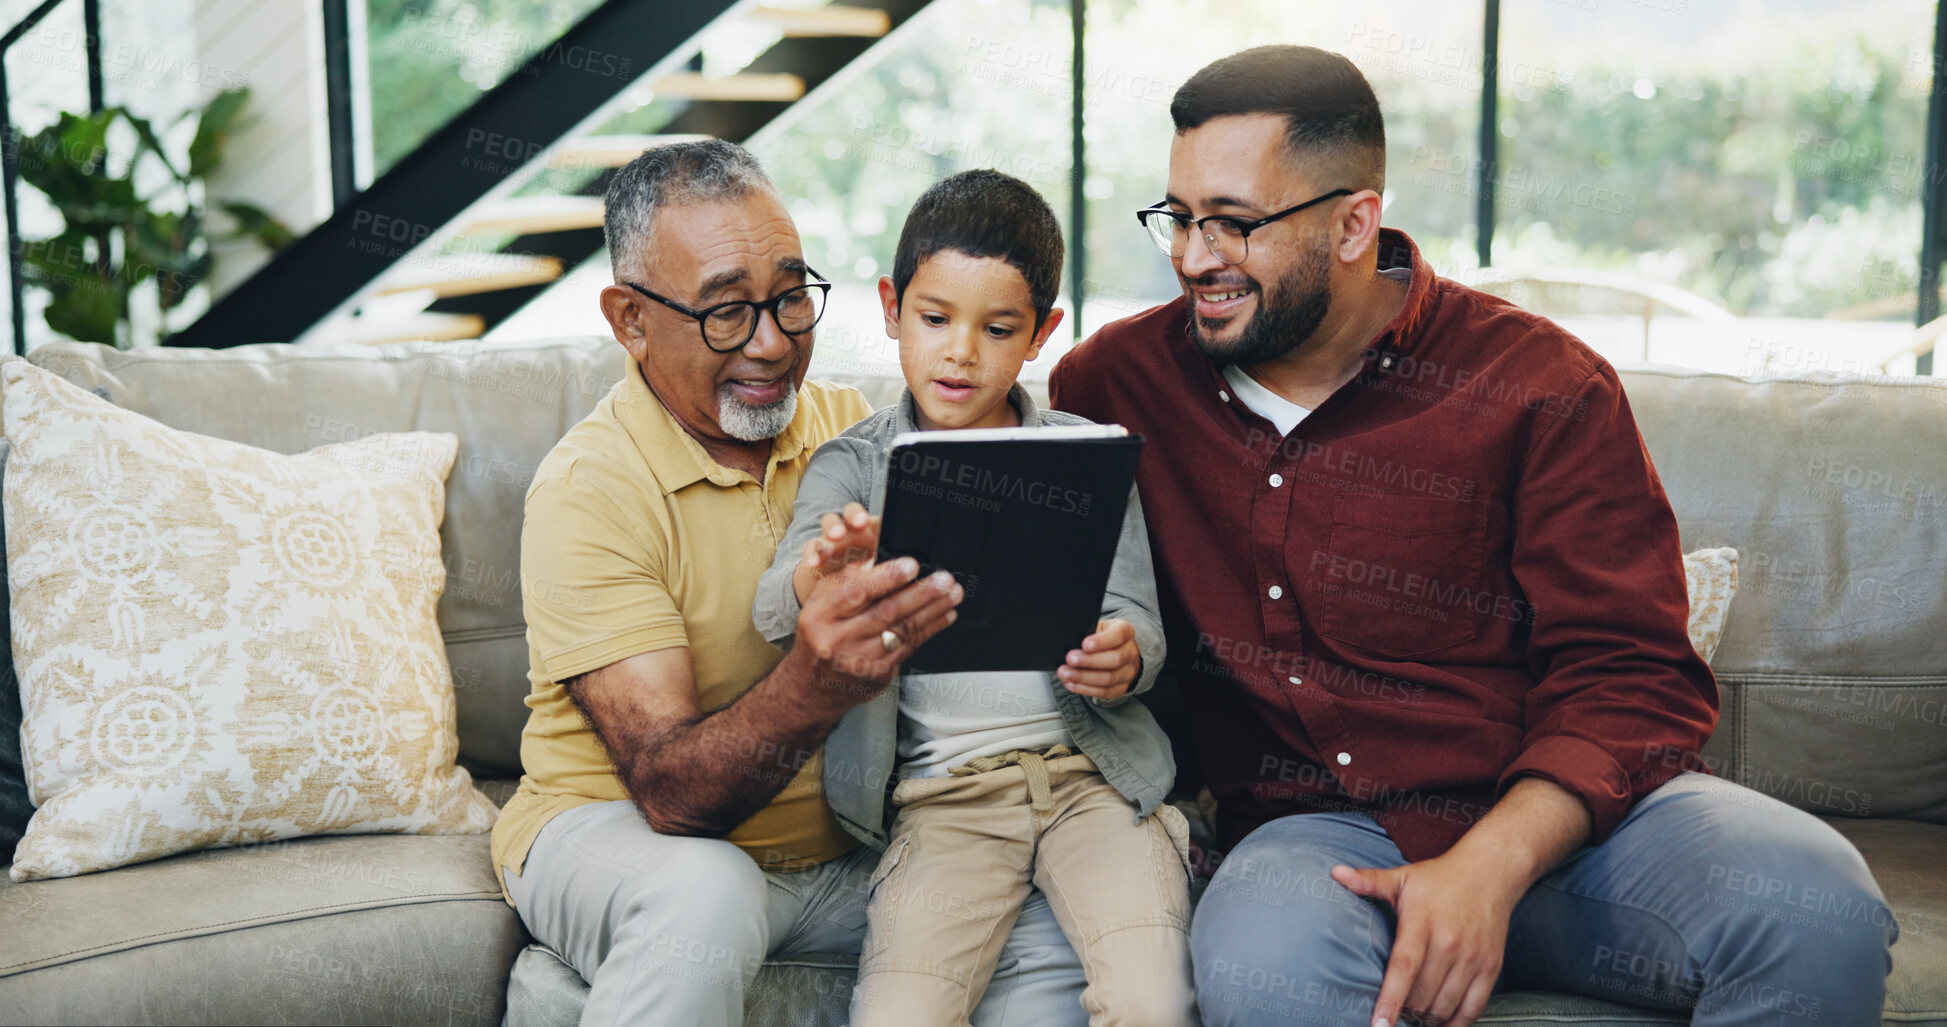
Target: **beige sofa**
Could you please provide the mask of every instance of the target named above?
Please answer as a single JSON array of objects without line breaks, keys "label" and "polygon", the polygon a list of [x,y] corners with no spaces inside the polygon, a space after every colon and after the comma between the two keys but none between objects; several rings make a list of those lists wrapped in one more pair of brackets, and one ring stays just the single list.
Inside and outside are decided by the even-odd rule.
[{"label": "beige sofa", "polygon": [[[1664,369],[1629,369],[1623,378],[1683,528],[1685,548],[1732,545],[1742,552],[1742,586],[1715,662],[1723,692],[1723,722],[1707,753],[1716,772],[1827,816],[1864,851],[1901,922],[1886,1022],[1947,1024],[1947,384],[1919,381],[1754,381]],[[576,975],[529,939],[493,884],[485,837],[364,836],[314,839],[188,855],[77,878],[0,887],[0,1021],[241,1023],[562,1024],[573,1022],[586,988]],[[622,353],[610,339],[576,338],[513,345],[433,344],[353,351],[263,346],[224,351],[121,351],[67,344],[36,351],[33,362],[173,426],[290,452],[383,430],[453,430],[462,440],[441,537],[450,578],[439,614],[456,680],[462,759],[489,792],[503,798],[517,772],[526,667],[517,560],[524,487],[547,450],[620,377]],[[840,1024],[852,974],[845,958],[767,966],[752,993],[751,1024]],[[1502,995],[1484,1023],[1683,1023],[1687,1019],[1546,994]],[[831,362],[833,368],[881,404],[896,395],[898,379]]]}]

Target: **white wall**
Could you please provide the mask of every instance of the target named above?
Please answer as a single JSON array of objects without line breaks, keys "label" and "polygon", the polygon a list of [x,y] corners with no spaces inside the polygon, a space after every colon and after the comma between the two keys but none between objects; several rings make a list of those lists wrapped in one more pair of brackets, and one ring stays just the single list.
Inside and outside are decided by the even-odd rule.
[{"label": "white wall", "polygon": [[[243,129],[230,138],[222,164],[209,181],[210,210],[222,199],[253,203],[280,219],[299,236],[331,214],[332,202],[322,15],[320,3],[289,0],[194,0],[193,37],[197,57],[204,67],[198,101],[205,102],[224,88],[248,84],[252,94]],[[268,258],[262,247],[248,240],[217,244],[212,289],[219,296],[238,284]],[[213,224],[220,232],[230,228],[225,217],[212,213]]]}]

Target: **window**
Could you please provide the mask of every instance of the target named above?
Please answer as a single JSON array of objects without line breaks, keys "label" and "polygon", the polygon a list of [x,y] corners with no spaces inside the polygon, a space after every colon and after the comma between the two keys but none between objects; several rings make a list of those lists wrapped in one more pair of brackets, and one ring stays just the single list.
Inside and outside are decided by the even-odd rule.
[{"label": "window", "polygon": [[599,0],[553,0],[547,4],[523,0],[364,0],[366,11],[373,175],[381,175],[436,130],[518,69],[536,53],[598,5]]},{"label": "window", "polygon": [[1647,359],[1734,372],[1873,371],[1911,335],[1915,308],[1934,3],[1923,0],[1805,0],[1736,5],[1680,0],[1615,0],[1598,5],[1560,0],[1503,0],[1493,263],[1514,273],[1575,271],[1607,274],[1623,285],[1677,288],[1727,310],[1737,321],[1713,320],[1705,308],[1687,314],[1657,303],[1647,319],[1615,305],[1586,312],[1545,309],[1612,359]]}]

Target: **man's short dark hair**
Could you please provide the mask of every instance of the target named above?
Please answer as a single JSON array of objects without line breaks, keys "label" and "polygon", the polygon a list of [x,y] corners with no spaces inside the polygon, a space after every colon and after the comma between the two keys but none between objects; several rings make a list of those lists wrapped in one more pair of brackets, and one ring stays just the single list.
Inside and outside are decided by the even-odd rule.
[{"label": "man's short dark hair", "polygon": [[1035,311],[1037,330],[1047,317],[1059,291],[1065,249],[1059,222],[1046,201],[1025,182],[993,169],[959,172],[938,182],[923,193],[908,214],[897,247],[892,274],[896,295],[901,301],[920,264],[942,250],[954,250],[975,258],[998,258],[1018,270],[1026,282]]},{"label": "man's short dark hair", "polygon": [[1174,95],[1170,112],[1178,133],[1194,129],[1215,118],[1232,115],[1269,114],[1284,116],[1288,124],[1286,147],[1294,159],[1321,172],[1320,187],[1383,190],[1385,155],[1383,118],[1377,98],[1363,74],[1345,56],[1305,45],[1268,45],[1245,50],[1213,62],[1193,75]]},{"label": "man's short dark hair", "polygon": [[617,280],[632,274],[647,249],[657,213],[666,205],[733,200],[774,187],[755,158],[741,146],[721,139],[666,144],[647,149],[616,172],[605,190],[604,234]]}]

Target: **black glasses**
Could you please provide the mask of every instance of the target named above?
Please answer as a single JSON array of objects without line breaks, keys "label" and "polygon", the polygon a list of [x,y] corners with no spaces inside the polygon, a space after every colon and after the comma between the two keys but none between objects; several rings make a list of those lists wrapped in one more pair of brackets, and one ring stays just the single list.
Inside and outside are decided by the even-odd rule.
[{"label": "black glasses", "polygon": [[820,280],[806,283],[781,292],[765,301],[732,301],[701,309],[694,309],[665,297],[632,282],[621,282],[638,292],[698,322],[704,343],[712,352],[729,353],[746,346],[754,336],[761,313],[768,310],[780,330],[790,336],[810,331],[821,318],[831,283]]},{"label": "black glasses", "polygon": [[1241,264],[1248,256],[1248,240],[1252,231],[1331,199],[1352,194],[1352,190],[1340,188],[1262,218],[1247,219],[1224,215],[1212,215],[1193,220],[1186,214],[1171,210],[1161,203],[1135,212],[1139,221],[1162,252],[1173,259],[1183,257],[1187,251],[1190,229],[1194,225],[1213,254],[1225,264]]}]

